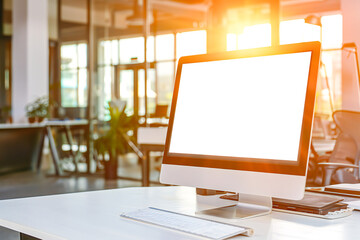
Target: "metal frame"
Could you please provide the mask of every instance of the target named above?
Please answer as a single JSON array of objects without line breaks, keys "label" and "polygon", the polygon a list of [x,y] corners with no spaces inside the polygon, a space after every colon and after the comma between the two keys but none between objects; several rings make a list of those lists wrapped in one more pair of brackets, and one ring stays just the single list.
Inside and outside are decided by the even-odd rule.
[{"label": "metal frame", "polygon": [[93,141],[92,137],[94,132],[93,114],[94,112],[93,89],[93,84],[95,83],[93,74],[94,72],[94,63],[93,58],[94,50],[93,31],[94,33],[93,24],[92,12],[93,4],[93,0],[87,0],[87,12],[88,42],[87,55],[88,55],[87,59],[88,79],[88,102],[87,106],[88,128],[86,133],[87,145],[87,151],[85,155],[87,164],[87,173],[91,173],[92,162],[93,156]]}]

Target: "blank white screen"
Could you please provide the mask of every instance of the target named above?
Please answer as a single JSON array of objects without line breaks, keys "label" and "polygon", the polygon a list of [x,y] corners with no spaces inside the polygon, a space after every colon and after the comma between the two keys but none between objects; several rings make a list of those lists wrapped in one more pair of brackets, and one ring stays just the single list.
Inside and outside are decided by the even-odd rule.
[{"label": "blank white screen", "polygon": [[307,84],[310,64],[311,52],[298,53],[206,62],[183,64],[169,150],[170,153],[192,154],[267,159],[297,161]]}]

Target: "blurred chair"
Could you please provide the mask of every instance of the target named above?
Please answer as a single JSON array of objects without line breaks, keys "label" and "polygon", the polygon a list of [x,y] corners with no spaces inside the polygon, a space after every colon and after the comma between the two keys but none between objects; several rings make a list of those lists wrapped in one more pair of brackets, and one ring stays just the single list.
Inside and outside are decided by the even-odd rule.
[{"label": "blurred chair", "polygon": [[157,104],[155,108],[155,112],[149,116],[152,118],[167,118],[168,116],[168,105],[165,105]]},{"label": "blurred chair", "polygon": [[327,120],[328,116],[329,115],[321,114],[315,114],[314,119],[312,136],[313,138],[322,139],[333,139],[336,137],[337,133],[335,128],[336,128],[335,124],[331,121]]},{"label": "blurred chair", "polygon": [[322,185],[326,186],[332,183],[342,183],[340,182],[354,183],[359,182],[360,141],[360,112],[340,110],[341,111],[334,111],[333,118],[337,126],[341,131],[336,141],[335,147],[330,156],[319,156],[317,160],[317,167],[322,170]]},{"label": "blurred chair", "polygon": [[167,127],[168,125],[168,112],[169,108],[168,105],[157,104],[155,108],[155,112],[149,115],[149,118],[146,119],[146,122],[140,124],[141,127],[154,127],[152,128],[161,127]]}]

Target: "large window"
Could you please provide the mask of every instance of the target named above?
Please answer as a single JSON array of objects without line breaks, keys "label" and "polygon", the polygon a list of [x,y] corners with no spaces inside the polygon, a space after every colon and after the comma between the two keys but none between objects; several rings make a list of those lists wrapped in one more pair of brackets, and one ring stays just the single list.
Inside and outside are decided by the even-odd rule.
[{"label": "large window", "polygon": [[[322,61],[321,78],[319,82],[320,85],[317,89],[317,94],[322,98],[317,97],[317,102],[316,111],[331,116],[332,110],[341,109],[342,107],[342,54],[341,50],[330,50],[333,49],[341,49],[343,43],[342,36],[342,15],[331,15],[329,16],[324,16],[321,18],[322,26],[322,47],[324,50],[322,53]],[[328,78],[329,86],[330,87],[324,86],[326,76]],[[333,106],[333,109],[331,109],[331,102]]]},{"label": "large window", "polygon": [[87,107],[87,44],[83,43],[78,43],[76,44],[67,44],[61,46],[61,107]]},{"label": "large window", "polygon": [[[167,34],[165,35],[160,35],[156,37],[156,86],[157,100],[157,104],[168,104],[171,102],[173,87],[173,81],[175,68],[175,64],[174,59],[176,59],[175,54],[175,45],[178,46],[175,42],[175,34]],[[176,40],[179,41],[179,39]]]},{"label": "large window", "polygon": [[[177,60],[182,56],[206,53],[206,31],[196,31],[173,33],[164,34],[148,37],[147,42],[147,58],[148,62],[153,62],[153,68],[149,68],[147,87],[148,113],[154,113],[156,104],[165,104],[169,105],[171,103],[176,64]],[[139,86],[139,114],[141,115],[145,113],[144,95],[145,91],[144,80],[144,70],[140,69],[135,75],[133,70],[128,70],[129,64],[140,63],[144,62],[144,37],[128,38],[99,41],[98,64],[99,82],[102,87],[98,89],[99,118],[106,118],[106,114],[105,107],[114,95],[114,65],[119,65],[126,66],[127,70],[121,70],[120,75],[120,98],[127,101],[127,114],[133,114],[133,85],[132,80],[137,74]]]},{"label": "large window", "polygon": [[270,46],[271,44],[271,28],[270,24],[260,24],[256,25],[244,27],[242,33],[229,33],[227,36],[227,50],[246,49],[250,48],[263,47]]},{"label": "large window", "polygon": [[[136,38],[117,39],[101,41],[99,42],[98,63],[99,81],[99,88],[97,89],[98,103],[98,110],[100,119],[106,118],[106,107],[108,106],[108,102],[113,99],[116,91],[114,88],[114,75],[115,65],[121,65],[125,68],[118,73],[119,80],[120,94],[121,99],[127,102],[126,112],[130,115],[134,114],[134,80],[135,76],[138,84],[139,98],[139,115],[145,115],[145,72],[141,67],[137,66],[131,69],[131,64],[143,63],[145,58],[144,53],[144,37],[134,37]],[[148,85],[147,89],[148,103],[148,109],[155,109],[156,96],[155,91],[155,73],[154,69],[149,69],[147,79]],[[148,37],[147,46],[147,59],[150,63],[154,61],[154,37]]]},{"label": "large window", "polygon": [[[319,26],[305,23],[305,19],[299,19],[284,21],[280,22],[280,44],[287,44],[314,41],[321,41],[323,50],[317,90],[316,99],[316,112],[324,115],[330,118],[333,110],[341,108],[341,51],[332,49],[340,49],[342,45],[342,15],[321,16],[321,27]],[[245,49],[250,48],[269,46],[271,45],[271,28],[270,24],[257,24],[259,25],[248,26],[241,28],[242,32],[230,32],[227,36],[227,50]]]},{"label": "large window", "polygon": [[176,37],[177,38],[176,45],[176,58],[180,58],[182,56],[192,55],[197,54],[201,54],[206,53],[206,47],[207,49],[206,40],[206,31],[194,31],[192,32],[188,32],[178,33]]}]

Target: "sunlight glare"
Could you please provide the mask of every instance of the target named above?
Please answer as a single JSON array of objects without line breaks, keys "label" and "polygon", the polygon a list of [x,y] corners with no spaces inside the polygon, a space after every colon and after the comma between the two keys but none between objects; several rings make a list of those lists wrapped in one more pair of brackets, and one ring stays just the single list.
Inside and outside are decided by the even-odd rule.
[{"label": "sunlight glare", "polygon": [[269,24],[260,24],[256,25],[245,27],[243,33],[238,35],[238,49],[246,49],[253,48],[270,46],[271,44],[271,25]]}]

